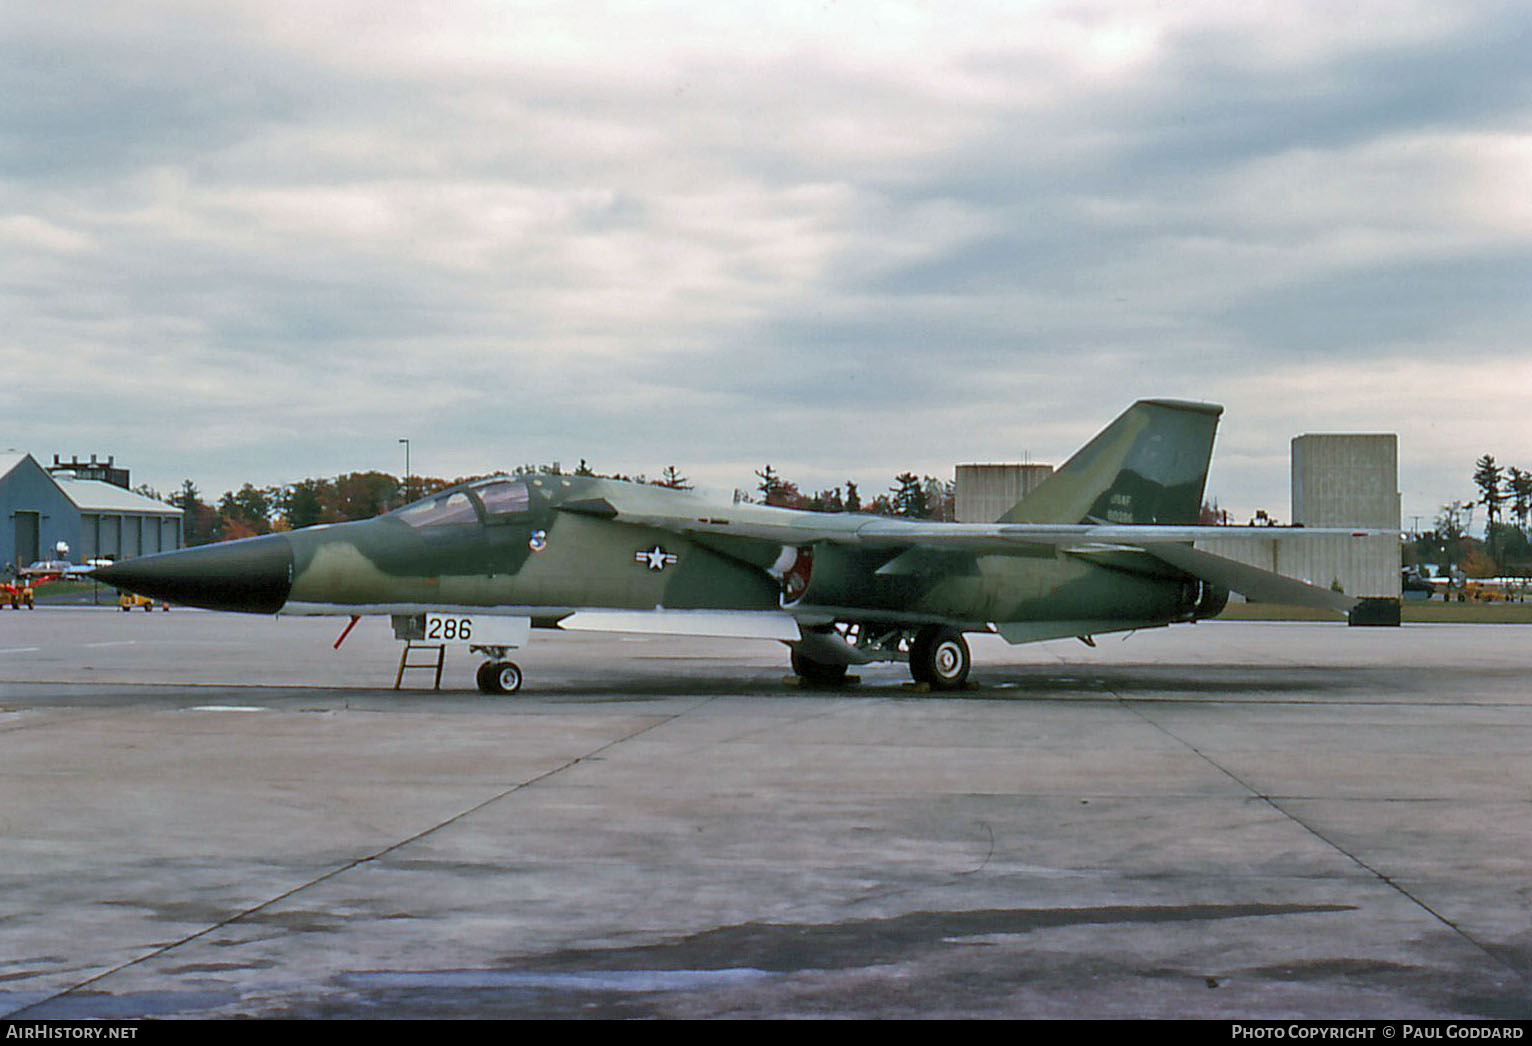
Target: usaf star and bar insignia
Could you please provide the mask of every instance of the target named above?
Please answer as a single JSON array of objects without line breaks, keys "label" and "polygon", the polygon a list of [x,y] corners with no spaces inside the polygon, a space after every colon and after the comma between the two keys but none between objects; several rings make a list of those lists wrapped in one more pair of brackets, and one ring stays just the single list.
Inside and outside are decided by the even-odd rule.
[{"label": "usaf star and bar insignia", "polygon": [[661,546],[657,545],[649,550],[640,550],[634,553],[634,561],[646,565],[649,570],[660,571],[666,566],[678,562],[678,557],[665,551]]}]

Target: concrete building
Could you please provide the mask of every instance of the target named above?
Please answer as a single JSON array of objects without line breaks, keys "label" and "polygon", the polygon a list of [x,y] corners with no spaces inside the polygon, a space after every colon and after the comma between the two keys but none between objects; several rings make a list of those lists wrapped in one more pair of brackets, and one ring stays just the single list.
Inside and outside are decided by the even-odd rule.
[{"label": "concrete building", "polygon": [[1328,574],[1349,594],[1367,597],[1385,597],[1397,600],[1401,596],[1400,549],[1401,499],[1398,489],[1398,451],[1396,434],[1306,434],[1294,438],[1291,445],[1291,502],[1295,524],[1311,527],[1353,527],[1385,530],[1391,533],[1352,541],[1344,545],[1312,545],[1303,565],[1320,576]]},{"label": "concrete building", "polygon": [[64,470],[52,474],[28,454],[14,451],[0,454],[0,542],[0,560],[19,567],[52,556],[60,540],[70,546],[69,560],[78,563],[97,558],[119,559],[178,548],[182,545],[182,510],[98,479],[81,479]]},{"label": "concrete building", "polygon": [[1295,526],[1379,529],[1388,533],[1362,538],[1317,539],[1297,537],[1268,542],[1253,542],[1238,535],[1197,541],[1198,548],[1365,599],[1398,601],[1401,594],[1399,531],[1400,511],[1397,476],[1397,436],[1393,434],[1305,434],[1291,440],[1291,502]]},{"label": "concrete building", "polygon": [[[1197,542],[1198,548],[1359,597],[1398,600],[1401,594],[1400,579],[1398,464],[1397,436],[1393,434],[1304,434],[1291,441],[1291,500],[1294,524],[1305,527],[1377,529],[1389,532],[1375,537],[1326,539],[1302,538],[1255,541],[1238,533]],[[969,464],[956,466],[956,516],[959,522],[993,523],[1054,471],[1050,465]]]},{"label": "concrete building", "polygon": [[955,514],[957,522],[972,523],[991,523],[996,521],[1053,472],[1052,465],[1024,464],[963,464],[955,467]]},{"label": "concrete building", "polygon": [[1400,524],[1400,496],[1397,490],[1398,451],[1396,434],[1308,434],[1295,437],[1291,443],[1291,486],[1293,522],[1306,526],[1355,526],[1398,529]]}]

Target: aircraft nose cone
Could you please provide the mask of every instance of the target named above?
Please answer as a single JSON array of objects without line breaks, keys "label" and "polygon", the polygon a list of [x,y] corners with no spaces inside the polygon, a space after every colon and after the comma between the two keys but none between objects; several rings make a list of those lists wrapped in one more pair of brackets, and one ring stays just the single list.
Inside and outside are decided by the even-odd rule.
[{"label": "aircraft nose cone", "polygon": [[203,546],[130,559],[95,570],[89,575],[111,586],[174,603],[206,609],[274,614],[285,604],[291,587],[293,560],[290,543],[281,535],[269,535],[214,545]]}]

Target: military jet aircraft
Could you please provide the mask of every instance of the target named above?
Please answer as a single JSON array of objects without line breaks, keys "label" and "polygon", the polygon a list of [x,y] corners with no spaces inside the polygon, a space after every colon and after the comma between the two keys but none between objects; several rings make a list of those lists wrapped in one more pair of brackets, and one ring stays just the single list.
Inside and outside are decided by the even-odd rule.
[{"label": "military jet aircraft", "polygon": [[477,681],[485,693],[516,691],[523,677],[506,652],[527,642],[531,627],[761,638],[783,641],[799,676],[818,685],[843,681],[850,665],[907,660],[913,679],[941,690],[963,687],[972,663],[965,633],[997,633],[1011,644],[1147,628],[1213,617],[1223,609],[1232,590],[1260,600],[1316,606],[1345,613],[1356,599],[1194,548],[1197,538],[1240,530],[1265,540],[1365,532],[1197,526],[1220,406],[1147,399],[1132,406],[994,524],[965,524],[813,512],[714,501],[694,493],[601,478],[552,475],[501,476],[460,485],[367,521],[327,525],[131,559],[93,572],[102,582],[164,600],[217,610],[310,615],[392,615],[398,638],[456,639],[486,654]]}]

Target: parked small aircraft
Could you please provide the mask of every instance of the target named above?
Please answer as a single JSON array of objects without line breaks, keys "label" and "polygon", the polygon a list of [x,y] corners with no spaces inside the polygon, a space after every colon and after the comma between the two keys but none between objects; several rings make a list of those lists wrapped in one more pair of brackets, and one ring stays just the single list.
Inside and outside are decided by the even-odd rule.
[{"label": "parked small aircraft", "polygon": [[487,657],[477,676],[484,692],[513,692],[521,686],[521,670],[505,654],[525,642],[531,627],[763,638],[787,643],[795,671],[808,682],[841,682],[851,665],[902,659],[915,679],[939,690],[964,686],[972,662],[964,632],[991,632],[1015,643],[1147,628],[1214,617],[1235,590],[1255,599],[1348,611],[1356,599],[1194,548],[1197,538],[1243,532],[1263,540],[1366,532],[1197,526],[1220,406],[1148,399],[1132,406],[996,523],[965,524],[813,512],[713,501],[694,493],[607,479],[546,474],[494,477],[451,488],[371,520],[325,526],[142,557],[98,569],[93,575],[111,585],[193,607],[272,614],[392,615],[397,635],[467,641]]}]

